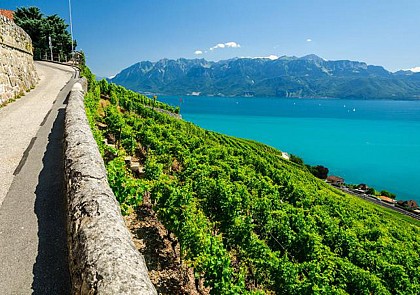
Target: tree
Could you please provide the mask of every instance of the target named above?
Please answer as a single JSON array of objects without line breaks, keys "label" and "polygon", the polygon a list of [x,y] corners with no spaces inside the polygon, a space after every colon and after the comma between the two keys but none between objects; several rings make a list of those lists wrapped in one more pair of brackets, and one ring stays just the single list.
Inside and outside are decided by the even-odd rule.
[{"label": "tree", "polygon": [[375,189],[371,187],[369,187],[366,191],[367,194],[371,195],[375,195],[376,193]]},{"label": "tree", "polygon": [[61,60],[62,59],[72,53],[72,49],[71,36],[67,29],[68,26],[62,18],[55,14],[50,16],[46,17],[45,22],[46,26],[44,27],[45,31],[45,35],[51,36],[53,43],[53,51],[54,55],[59,55]]},{"label": "tree", "polygon": [[328,177],[329,169],[323,166],[319,165],[315,166],[311,166],[309,167],[309,171],[315,176],[318,178],[322,179],[326,179]]},{"label": "tree", "polygon": [[304,163],[303,159],[302,159],[299,157],[295,155],[291,154],[290,157],[290,161],[291,161],[299,165],[303,165]]},{"label": "tree", "polygon": [[15,23],[19,26],[31,37],[34,48],[34,56],[39,57],[41,53],[41,48],[42,48],[41,44],[43,36],[43,19],[44,17],[39,8],[35,7],[23,8],[17,8],[14,14],[14,19]]},{"label": "tree", "polygon": [[379,193],[383,196],[388,197],[394,199],[396,198],[396,195],[392,193],[385,190],[383,190]]},{"label": "tree", "polygon": [[72,47],[71,43],[72,39],[70,34],[67,30],[68,25],[65,23],[64,19],[55,14],[50,16],[44,16],[38,7],[23,7],[17,9],[14,16],[15,23],[23,29],[31,37],[34,48],[34,59],[42,59],[45,55],[49,53],[49,37],[51,37],[53,49],[53,55],[60,60],[68,59],[71,57]]}]

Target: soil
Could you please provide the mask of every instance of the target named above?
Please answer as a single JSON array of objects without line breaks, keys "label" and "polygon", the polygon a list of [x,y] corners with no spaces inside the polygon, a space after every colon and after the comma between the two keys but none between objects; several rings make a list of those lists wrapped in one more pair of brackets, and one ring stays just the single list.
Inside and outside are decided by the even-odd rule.
[{"label": "soil", "polygon": [[143,203],[136,211],[125,217],[125,221],[128,228],[132,234],[134,243],[136,247],[144,257],[149,271],[149,276],[158,293],[163,295],[177,294],[205,295],[209,294],[210,289],[203,286],[203,279],[196,279],[194,275],[194,269],[186,265],[185,261],[181,261],[180,254],[180,247],[176,237],[165,228],[163,224],[159,221],[155,212],[152,208],[147,192],[144,197]]}]

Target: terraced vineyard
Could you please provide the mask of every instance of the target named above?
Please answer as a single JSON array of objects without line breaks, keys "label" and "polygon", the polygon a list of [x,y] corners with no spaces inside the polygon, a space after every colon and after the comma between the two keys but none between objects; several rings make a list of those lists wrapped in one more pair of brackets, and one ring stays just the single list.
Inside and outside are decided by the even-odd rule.
[{"label": "terraced vineyard", "polygon": [[109,181],[124,213],[130,213],[140,205],[144,196],[149,196],[159,219],[176,238],[181,250],[181,261],[194,268],[197,280],[201,277],[212,294],[420,294],[420,230],[418,222],[338,191],[316,178],[303,167],[283,159],[280,151],[256,142],[235,138],[205,130],[193,124],[156,111],[155,108],[177,111],[171,107],[105,81],[96,83],[86,67],[83,72],[90,80],[85,102],[88,116],[100,149],[107,165]]}]

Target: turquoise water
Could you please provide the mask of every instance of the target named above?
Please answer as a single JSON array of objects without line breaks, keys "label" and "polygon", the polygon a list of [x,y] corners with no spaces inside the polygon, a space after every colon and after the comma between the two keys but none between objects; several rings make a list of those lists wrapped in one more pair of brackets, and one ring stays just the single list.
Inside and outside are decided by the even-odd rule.
[{"label": "turquoise water", "polygon": [[347,183],[365,183],[379,190],[385,189],[397,194],[397,199],[413,199],[420,203],[420,113],[420,101],[369,101],[330,99],[246,98],[204,97],[159,97],[161,101],[180,106],[183,118],[207,129],[238,137],[256,140],[303,158],[305,162],[312,165],[320,164],[329,168],[331,174],[342,176]]}]

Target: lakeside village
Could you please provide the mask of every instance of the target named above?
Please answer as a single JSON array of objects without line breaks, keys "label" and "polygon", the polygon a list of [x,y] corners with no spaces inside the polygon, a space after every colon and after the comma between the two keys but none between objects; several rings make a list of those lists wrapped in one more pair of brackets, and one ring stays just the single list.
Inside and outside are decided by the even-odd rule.
[{"label": "lakeside village", "polygon": [[343,192],[351,194],[369,201],[394,210],[414,218],[420,220],[420,208],[416,201],[412,200],[396,200],[396,195],[393,194],[387,191],[383,191],[379,192],[365,184],[364,183],[356,185],[352,184],[346,184],[342,177],[332,175],[328,175],[329,171],[326,167],[319,165],[315,166],[305,165],[302,159],[294,155],[282,152],[282,157],[287,160],[289,160],[299,165],[305,166],[313,175],[323,180]]}]

